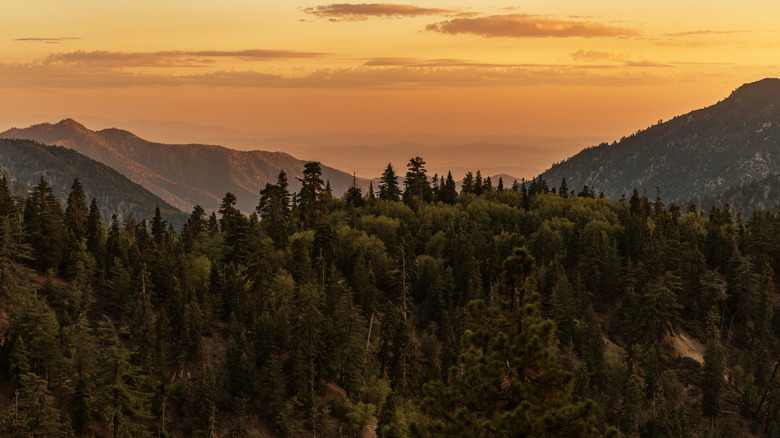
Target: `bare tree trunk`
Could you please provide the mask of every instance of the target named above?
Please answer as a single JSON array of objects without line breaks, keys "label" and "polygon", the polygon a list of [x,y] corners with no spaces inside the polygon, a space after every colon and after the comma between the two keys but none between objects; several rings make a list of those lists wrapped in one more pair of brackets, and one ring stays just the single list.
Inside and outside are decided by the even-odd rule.
[{"label": "bare tree trunk", "polygon": [[372,312],[369,325],[367,338],[366,345],[366,352],[364,358],[363,364],[363,368],[364,374],[366,371],[366,365],[370,347],[370,342],[372,330],[375,314],[375,312]]},{"label": "bare tree trunk", "polygon": [[404,322],[407,322],[407,287],[406,272],[405,249],[405,241],[403,237],[401,237],[402,243],[401,253],[402,259],[402,294],[403,310],[403,314]]}]

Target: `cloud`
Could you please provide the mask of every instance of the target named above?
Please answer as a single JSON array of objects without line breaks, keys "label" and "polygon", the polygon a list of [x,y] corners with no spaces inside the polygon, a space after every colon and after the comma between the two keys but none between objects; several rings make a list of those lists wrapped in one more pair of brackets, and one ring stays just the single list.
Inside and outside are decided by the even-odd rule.
[{"label": "cloud", "polygon": [[608,51],[586,50],[582,49],[570,55],[573,60],[583,62],[609,61],[620,62],[623,66],[630,67],[673,67],[673,65],[669,64],[645,60],[631,60],[628,54],[614,51]]},{"label": "cloud", "polygon": [[252,50],[230,51],[170,51],[148,52],[96,51],[80,51],[52,54],[43,60],[43,64],[58,65],[78,65],[90,67],[120,68],[125,67],[186,67],[207,65],[214,62],[213,58],[235,58],[247,61],[268,61],[286,59],[306,59],[322,57],[328,55],[323,53],[279,50],[269,50],[256,49]]},{"label": "cloud", "polygon": [[53,38],[31,37],[26,37],[22,38],[17,38],[12,41],[19,42],[41,42],[49,44],[58,44],[65,41],[72,40],[77,40],[81,37],[61,37]]},{"label": "cloud", "polygon": [[643,60],[638,61],[626,61],[625,64],[626,66],[631,67],[673,67],[673,65],[651,61]]},{"label": "cloud", "polygon": [[[245,89],[356,89],[430,89],[444,87],[470,88],[515,86],[562,85],[614,86],[665,83],[670,78],[656,69],[627,69],[621,65],[595,66],[562,65],[558,66],[538,65],[516,66],[485,66],[460,60],[433,60],[417,63],[430,65],[405,65],[400,58],[395,66],[360,66],[349,68],[324,68],[294,75],[283,75],[253,70],[218,71],[196,74],[167,74],[151,72],[131,72],[118,69],[91,69],[76,65],[57,65],[40,63],[20,64],[0,64],[0,88],[45,89],[99,89],[177,87],[185,86],[198,87]],[[684,74],[673,78],[679,81]]]},{"label": "cloud", "polygon": [[561,65],[543,64],[514,64],[492,63],[483,63],[459,59],[430,59],[404,58],[375,58],[364,63],[363,66],[384,67],[393,66],[416,67],[467,67],[490,68],[523,67],[552,67]]},{"label": "cloud", "polygon": [[458,18],[428,25],[426,30],[450,34],[472,34],[487,37],[512,37],[516,38],[537,37],[581,37],[585,38],[604,37],[625,37],[638,35],[637,31],[629,28],[588,21],[561,19],[553,17],[524,14],[509,14],[470,18]]},{"label": "cloud", "polygon": [[666,33],[665,36],[672,37],[694,37],[714,35],[723,35],[741,33],[746,33],[749,31],[741,30],[698,30],[696,31],[690,31],[671,33]]},{"label": "cloud", "polygon": [[602,51],[581,49],[575,52],[570,55],[573,60],[586,62],[603,61],[622,61],[627,58],[627,54],[610,51]]},{"label": "cloud", "polygon": [[410,5],[392,4],[385,3],[361,4],[344,4],[334,4],[305,8],[303,11],[308,14],[314,15],[320,18],[326,18],[332,21],[350,21],[365,20],[371,18],[396,18],[425,16],[446,14],[458,12],[450,9],[432,8],[423,8]]}]

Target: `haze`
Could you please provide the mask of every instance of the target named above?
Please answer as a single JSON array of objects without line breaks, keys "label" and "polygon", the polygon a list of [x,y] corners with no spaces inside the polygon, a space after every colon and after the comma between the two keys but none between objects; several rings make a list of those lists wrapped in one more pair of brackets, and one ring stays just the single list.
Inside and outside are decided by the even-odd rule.
[{"label": "haze", "polygon": [[0,129],[73,117],[94,129],[116,126],[155,141],[219,143],[242,149],[284,150],[305,159],[317,159],[360,176],[375,177],[389,160],[402,169],[404,156],[415,149],[428,160],[430,171],[464,171],[479,165],[488,174],[504,173],[528,178],[590,144],[613,140],[654,123],[718,101],[741,84],[777,74],[778,50],[776,22],[780,4],[770,1],[661,1],[641,3],[608,0],[596,2],[562,1],[420,1],[395,4],[336,4],[297,1],[191,0],[117,2],[33,0],[4,1],[4,24],[0,32],[0,89],[5,107],[0,111]]}]

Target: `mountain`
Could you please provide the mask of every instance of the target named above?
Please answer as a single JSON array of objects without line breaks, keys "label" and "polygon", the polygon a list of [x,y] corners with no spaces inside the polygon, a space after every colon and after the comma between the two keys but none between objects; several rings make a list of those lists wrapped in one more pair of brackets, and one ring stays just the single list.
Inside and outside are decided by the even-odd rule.
[{"label": "mountain", "polygon": [[706,213],[714,206],[722,207],[728,204],[732,212],[740,211],[746,213],[757,210],[764,211],[780,209],[780,175],[773,175],[766,178],[748,183],[742,186],[734,187],[715,197],[702,200],[700,204],[702,210]]},{"label": "mountain", "polygon": [[70,192],[73,181],[77,176],[84,187],[89,202],[93,197],[97,198],[103,220],[108,221],[115,212],[121,220],[133,215],[137,219],[152,219],[155,207],[159,206],[163,217],[177,227],[182,226],[188,216],[175,208],[141,186],[111,168],[73,150],[56,146],[48,146],[29,140],[0,139],[0,167],[3,173],[11,182],[10,186],[16,195],[25,195],[29,188],[38,184],[42,175],[50,183],[55,194],[64,204]]},{"label": "mountain", "polygon": [[[90,130],[72,119],[67,119],[55,124],[44,123],[21,129],[14,128],[0,133],[0,137],[29,139],[43,143],[59,145],[75,150],[115,169],[179,209],[189,212],[196,203],[209,210],[217,210],[226,192],[231,192],[237,196],[237,207],[245,212],[253,212],[258,202],[260,190],[269,182],[275,182],[280,170],[284,170],[288,175],[291,190],[297,190],[301,185],[295,178],[300,176],[306,162],[281,152],[251,151],[239,151],[219,146],[198,144],[172,145],[147,141],[127,131],[114,128],[97,131]],[[340,195],[348,189],[354,181],[352,175],[323,165],[323,180],[329,180],[335,195]],[[368,186],[368,181],[358,180],[358,184]]]},{"label": "mountain", "polygon": [[735,187],[739,187],[780,173],[780,79],[765,79],[739,87],[728,98],[709,107],[694,111],[640,131],[611,145],[605,143],[584,150],[569,159],[554,165],[541,176],[552,186],[558,186],[565,176],[569,188],[578,190],[587,185],[613,199],[631,195],[633,189],[646,190],[653,197],[658,186],[665,201],[714,198]]}]

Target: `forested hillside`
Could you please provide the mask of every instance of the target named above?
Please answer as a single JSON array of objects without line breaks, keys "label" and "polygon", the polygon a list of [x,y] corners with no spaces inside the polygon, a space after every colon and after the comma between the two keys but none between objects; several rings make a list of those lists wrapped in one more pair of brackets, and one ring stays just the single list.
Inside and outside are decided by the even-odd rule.
[{"label": "forested hillside", "polygon": [[158,215],[149,223],[111,220],[105,230],[97,207],[90,208],[76,190],[63,209],[44,180],[25,199],[12,198],[3,179],[0,196],[0,436],[379,436],[383,437],[614,436],[777,436],[780,432],[780,383],[774,272],[780,268],[780,218],[773,213],[739,216],[714,208],[707,218],[693,206],[669,204],[637,194],[622,203],[594,197],[588,189],[573,197],[567,187],[550,190],[544,181],[510,187],[469,179],[458,194],[451,176],[429,183],[422,158],[410,159],[403,188],[389,165],[375,194],[354,187],[338,198],[325,190],[319,163],[307,163],[300,192],[291,192],[284,172],[258,194],[256,213],[246,217],[236,207],[237,197],[227,192],[217,214],[208,215],[197,205],[179,234]]},{"label": "forested hillside", "polygon": [[[195,204],[200,205],[210,212],[218,209],[222,196],[227,192],[234,193],[239,199],[236,207],[247,213],[253,211],[255,206],[254,198],[265,183],[273,181],[281,169],[289,174],[291,187],[300,188],[298,178],[305,162],[286,153],[262,151],[239,151],[219,146],[198,144],[174,145],[158,143],[145,140],[127,131],[113,128],[95,131],[89,129],[72,119],[66,119],[55,124],[43,123],[20,129],[14,128],[0,133],[1,138],[27,139],[72,149],[114,169],[181,210],[189,212]],[[352,175],[323,165],[323,178],[330,183],[336,193],[343,194],[352,182]]]},{"label": "forested hillside", "polygon": [[[718,197],[728,190],[780,173],[780,79],[765,79],[739,87],[727,98],[717,104],[682,115],[639,131],[612,144],[602,143],[553,166],[542,175],[545,180],[557,182],[565,177],[572,188],[579,189],[585,184],[613,199],[629,196],[634,188],[654,193],[658,187],[666,199],[687,201]],[[747,204],[744,212],[763,208],[759,197],[756,204]]]},{"label": "forested hillside", "polygon": [[74,179],[79,178],[88,199],[96,198],[101,214],[106,218],[115,213],[122,220],[132,215],[137,219],[152,218],[156,207],[160,208],[164,217],[180,228],[186,220],[186,215],[139,185],[130,180],[111,168],[73,150],[58,146],[49,146],[28,140],[16,140],[0,138],[0,172],[9,179],[9,187],[14,194],[25,194],[44,177],[58,199],[65,201],[71,190]]}]

